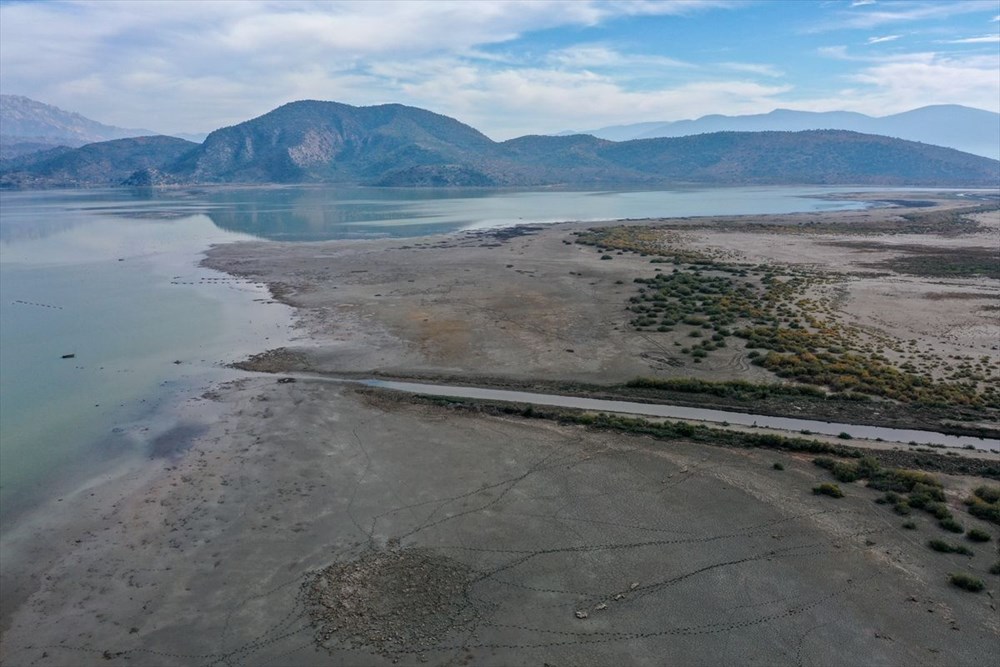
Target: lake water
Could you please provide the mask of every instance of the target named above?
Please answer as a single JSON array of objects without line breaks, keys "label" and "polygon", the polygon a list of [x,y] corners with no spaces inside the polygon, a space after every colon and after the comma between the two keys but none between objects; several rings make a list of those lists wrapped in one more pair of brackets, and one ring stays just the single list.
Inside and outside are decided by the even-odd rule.
[{"label": "lake water", "polygon": [[196,266],[202,253],[211,244],[253,239],[293,241],[414,236],[513,224],[674,216],[779,213],[862,208],[861,203],[828,198],[857,188],[736,188],[633,192],[438,190],[402,190],[304,187],[166,191],[109,190],[0,193],[0,527],[36,503],[73,486],[115,462],[147,459],[157,437],[177,426],[174,408],[211,382],[228,377],[223,365],[254,352],[290,342],[289,309],[269,302],[266,288]]}]

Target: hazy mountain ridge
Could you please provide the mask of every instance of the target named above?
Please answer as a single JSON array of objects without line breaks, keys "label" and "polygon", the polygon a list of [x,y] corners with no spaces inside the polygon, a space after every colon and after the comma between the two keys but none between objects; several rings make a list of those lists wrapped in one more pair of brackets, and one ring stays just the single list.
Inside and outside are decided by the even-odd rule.
[{"label": "hazy mountain ridge", "polygon": [[[611,126],[581,132],[601,138],[617,141],[667,137],[677,137],[727,131],[794,131],[835,129],[887,136],[952,148],[961,151],[1000,160],[1000,114],[958,105],[932,105],[900,113],[879,117],[848,111],[814,112],[779,109],[763,114],[729,116],[714,114],[691,120],[651,122]],[[558,136],[581,133],[575,132],[562,132]]]},{"label": "hazy mountain ridge", "polygon": [[233,183],[257,184],[326,182],[392,186],[532,186],[573,184],[603,186],[646,185],[681,182],[727,184],[977,185],[995,186],[1000,180],[1000,162],[946,148],[885,137],[838,130],[791,132],[725,132],[682,137],[615,142],[587,135],[523,137],[496,143],[475,129],[452,118],[421,109],[394,104],[361,108],[333,102],[301,101],[287,104],[256,118],[212,132],[201,145],[167,137],[116,140],[6,161],[0,167],[0,185],[7,187],[43,187]]},{"label": "hazy mountain ridge", "polygon": [[191,151],[197,144],[178,138],[163,136],[149,136],[114,140],[89,144],[77,149],[59,147],[7,161],[0,173],[0,186],[25,188],[44,187],[104,187],[120,185],[137,171],[153,169],[167,161],[171,161]]},{"label": "hazy mountain ridge", "polygon": [[[59,146],[80,147],[89,144],[117,139],[161,135],[151,130],[119,127],[104,124],[81,115],[19,95],[0,94],[0,160],[7,160]],[[199,135],[184,135],[180,138],[190,139]]]}]

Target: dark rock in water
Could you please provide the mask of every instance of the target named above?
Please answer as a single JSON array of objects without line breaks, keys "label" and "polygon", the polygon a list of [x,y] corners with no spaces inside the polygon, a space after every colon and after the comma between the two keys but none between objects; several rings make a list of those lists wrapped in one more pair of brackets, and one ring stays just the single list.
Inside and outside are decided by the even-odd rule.
[{"label": "dark rock in water", "polygon": [[278,378],[277,383],[282,384],[291,383],[295,383],[296,379],[292,377],[284,377],[279,379]]},{"label": "dark rock in water", "polygon": [[70,359],[75,358],[75,353],[70,353],[72,354],[65,354],[60,357],[63,359]]}]

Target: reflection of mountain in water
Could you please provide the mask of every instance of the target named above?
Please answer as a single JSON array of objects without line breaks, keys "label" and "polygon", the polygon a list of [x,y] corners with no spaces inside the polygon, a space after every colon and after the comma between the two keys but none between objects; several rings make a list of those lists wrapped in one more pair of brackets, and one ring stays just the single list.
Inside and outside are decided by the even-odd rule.
[{"label": "reflection of mountain in water", "polygon": [[285,190],[235,190],[212,193],[206,213],[215,225],[224,230],[251,235],[270,240],[301,241],[383,237],[408,237],[454,231],[472,221],[467,218],[448,215],[441,210],[440,201],[446,198],[468,198],[469,193],[451,193],[444,198],[440,192],[396,192],[332,191],[327,189]]},{"label": "reflection of mountain in water", "polygon": [[86,218],[79,216],[54,216],[41,219],[39,218],[11,219],[6,216],[0,216],[0,241],[4,244],[11,244],[42,239],[55,234],[67,231],[87,222]]},{"label": "reflection of mountain in water", "polygon": [[[102,216],[149,221],[161,220],[167,222],[188,217],[203,212],[204,201],[189,198],[186,193],[135,188],[112,190],[103,189],[48,192],[29,192],[7,193],[0,221],[0,243],[14,243],[43,239],[99,220]],[[46,210],[51,212],[43,215],[38,212]]]}]

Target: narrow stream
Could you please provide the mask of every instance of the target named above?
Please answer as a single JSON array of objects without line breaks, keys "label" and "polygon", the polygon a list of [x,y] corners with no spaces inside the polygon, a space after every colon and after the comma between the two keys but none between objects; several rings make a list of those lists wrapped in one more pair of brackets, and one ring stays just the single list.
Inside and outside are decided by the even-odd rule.
[{"label": "narrow stream", "polygon": [[[770,428],[798,432],[807,431],[816,434],[836,436],[846,432],[854,438],[926,445],[943,445],[948,447],[965,448],[972,447],[981,451],[1000,450],[1000,440],[943,434],[938,432],[829,422],[660,404],[654,404],[484,388],[430,384],[372,379],[355,380],[335,379],[340,382],[355,382],[372,387],[429,395],[501,401],[609,412]],[[318,376],[304,376],[314,380]]]}]

